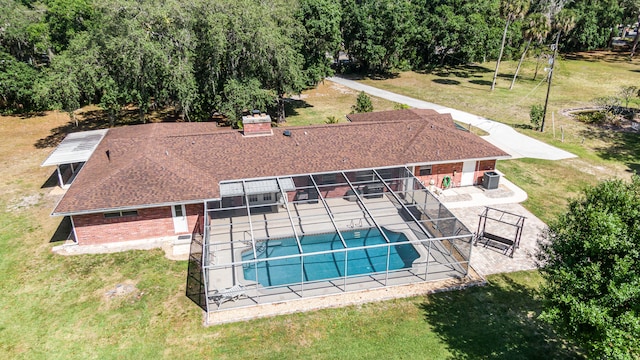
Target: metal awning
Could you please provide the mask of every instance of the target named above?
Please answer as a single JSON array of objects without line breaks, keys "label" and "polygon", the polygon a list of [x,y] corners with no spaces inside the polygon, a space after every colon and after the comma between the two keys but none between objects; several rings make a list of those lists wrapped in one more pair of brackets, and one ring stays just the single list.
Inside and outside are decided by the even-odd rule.
[{"label": "metal awning", "polygon": [[[250,180],[230,182],[220,184],[220,196],[223,197],[238,196],[269,193],[276,193],[281,191],[278,185],[278,181],[275,179],[266,179],[264,180]],[[292,178],[288,177],[279,178],[283,191],[291,191],[296,189]]]},{"label": "metal awning", "polygon": [[82,162],[86,162],[90,157],[109,129],[103,129],[101,130],[96,130],[86,131],[68,134],[65,138],[48,157],[44,161],[40,166],[49,166],[65,164],[70,164]]}]

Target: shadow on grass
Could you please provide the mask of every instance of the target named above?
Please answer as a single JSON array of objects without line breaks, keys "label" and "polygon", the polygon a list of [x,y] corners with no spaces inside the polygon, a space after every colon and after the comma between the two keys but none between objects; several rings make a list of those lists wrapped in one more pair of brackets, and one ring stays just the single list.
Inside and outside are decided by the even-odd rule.
[{"label": "shadow on grass", "polygon": [[394,79],[399,77],[399,73],[395,72],[387,72],[383,73],[379,73],[369,74],[368,77],[373,80],[383,80]]},{"label": "shadow on grass", "polygon": [[515,128],[522,129],[531,130],[533,129],[532,125],[528,124],[515,124],[513,125]]},{"label": "shadow on grass", "polygon": [[458,359],[577,359],[582,358],[578,350],[561,339],[550,326],[536,319],[542,309],[541,301],[537,299],[535,290],[518,283],[503,275],[498,278],[500,284],[496,284],[491,281],[487,286],[471,288],[464,291],[439,293],[431,295],[420,306],[427,322],[448,346],[453,358]]},{"label": "shadow on grass", "polygon": [[602,62],[602,61],[610,63],[629,63],[629,51],[617,50],[609,51],[596,50],[592,51],[588,51],[576,53],[567,53],[562,55],[565,59],[574,60],[579,60],[591,62]]},{"label": "shadow on grass", "polygon": [[314,106],[310,104],[303,100],[297,99],[287,98],[285,101],[285,115],[286,117],[299,115],[299,113],[296,109],[313,107]]},{"label": "shadow on grass", "polygon": [[479,74],[481,74],[493,71],[483,66],[473,65],[469,64],[469,65],[450,66],[446,66],[435,68],[430,70],[426,70],[422,73],[430,73],[437,76],[442,77],[447,77],[452,76],[460,78],[483,77]]},{"label": "shadow on grass", "polygon": [[439,84],[448,85],[459,85],[461,84],[460,81],[455,80],[451,79],[444,79],[440,78],[438,79],[433,79],[432,81]]},{"label": "shadow on grass", "polygon": [[485,80],[473,79],[475,80],[471,80],[468,82],[474,84],[479,85],[486,86],[490,86],[492,83],[491,81]]},{"label": "shadow on grass", "polygon": [[58,186],[58,181],[59,181],[58,177],[57,170],[54,170],[47,180],[42,184],[41,189],[45,189],[52,188]]},{"label": "shadow on grass", "polygon": [[370,73],[359,71],[354,71],[352,72],[346,72],[335,75],[350,80],[364,80],[368,79],[375,80],[385,80],[397,78],[401,75],[397,72]]},{"label": "shadow on grass", "polygon": [[599,140],[607,144],[595,149],[599,156],[606,160],[612,160],[623,163],[629,168],[628,171],[640,173],[640,134],[635,132],[619,131],[598,128],[593,126],[580,132],[580,135],[586,138]]},{"label": "shadow on grass", "polygon": [[50,239],[49,242],[52,243],[63,241],[67,240],[72,230],[71,220],[69,216],[65,216],[60,223]]}]

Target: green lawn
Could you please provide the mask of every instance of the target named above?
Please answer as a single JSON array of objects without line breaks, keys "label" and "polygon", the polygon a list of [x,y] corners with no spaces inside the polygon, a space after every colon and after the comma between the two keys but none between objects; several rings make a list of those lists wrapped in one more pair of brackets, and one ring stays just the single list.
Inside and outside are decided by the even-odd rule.
[{"label": "green lawn", "polygon": [[[187,262],[175,262],[165,259],[161,251],[135,251],[113,254],[64,257],[51,254],[48,246],[42,246],[43,229],[33,226],[35,218],[26,210],[14,215],[5,214],[0,221],[0,250],[2,275],[0,305],[0,357],[32,359],[108,358],[152,358],[281,359],[285,358],[414,359],[531,359],[545,353],[559,359],[576,357],[580,352],[566,346],[548,326],[536,319],[542,307],[535,291],[541,279],[535,271],[489,277],[489,286],[454,292],[276,317],[210,327],[202,327],[202,312],[183,295]],[[127,296],[109,298],[104,295],[118,283],[134,283],[137,290]]]}]

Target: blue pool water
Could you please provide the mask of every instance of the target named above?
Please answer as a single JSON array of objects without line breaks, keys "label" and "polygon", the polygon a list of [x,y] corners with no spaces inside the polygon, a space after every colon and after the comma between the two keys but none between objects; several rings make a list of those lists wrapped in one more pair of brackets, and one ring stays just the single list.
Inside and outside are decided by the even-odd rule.
[{"label": "blue pool water", "polygon": [[[257,281],[264,286],[274,286],[311,281],[330,279],[345,276],[345,251],[327,254],[304,256],[304,270],[301,274],[300,257],[277,260],[269,260],[258,262]],[[355,275],[368,274],[386,271],[387,255],[387,247],[347,251],[348,276]],[[410,267],[419,256],[412,244],[408,243],[405,234],[390,231],[385,229],[385,233],[392,243],[400,243],[390,247],[389,270],[395,270]],[[300,254],[295,238],[285,238],[258,242],[256,247],[258,259],[266,259],[280,256]],[[301,244],[305,254],[316,252],[339,249],[345,249],[337,233],[330,234],[308,235],[301,237]],[[372,228],[342,233],[348,248],[387,243],[377,228]],[[244,264],[244,279],[256,281],[256,264]],[[242,252],[242,261],[253,260],[253,249]]]}]

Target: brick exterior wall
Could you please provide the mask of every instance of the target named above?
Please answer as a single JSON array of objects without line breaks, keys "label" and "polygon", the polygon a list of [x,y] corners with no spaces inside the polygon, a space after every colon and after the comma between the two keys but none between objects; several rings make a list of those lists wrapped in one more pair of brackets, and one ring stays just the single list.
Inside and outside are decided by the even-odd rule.
[{"label": "brick exterior wall", "polygon": [[203,216],[203,204],[190,204],[185,206],[189,231],[182,233],[175,233],[172,216],[171,207],[146,208],[138,210],[138,216],[133,216],[113,218],[105,218],[103,213],[76,215],[72,217],[79,246],[80,245],[93,245],[135,240],[139,240],[166,237],[173,237],[182,234],[190,234],[197,223],[198,216]]},{"label": "brick exterior wall", "polygon": [[496,169],[496,165],[497,161],[495,160],[487,160],[483,161],[480,161],[474,176],[476,184],[481,184],[483,176],[486,171],[491,171]]},{"label": "brick exterior wall", "polygon": [[429,185],[431,180],[433,179],[435,186],[442,188],[442,182],[445,176],[449,176],[452,181],[452,185],[458,187],[461,181],[463,162],[455,162],[457,163],[440,164],[436,164],[432,165],[431,175],[420,176],[420,167],[416,166],[414,174],[417,177],[426,185]]},{"label": "brick exterior wall", "polygon": [[[429,185],[431,180],[433,180],[436,187],[442,188],[442,182],[445,176],[449,176],[452,180],[452,186],[457,187],[461,185],[463,162],[455,162],[457,163],[437,164],[432,165],[432,170],[431,175],[420,176],[420,167],[416,165],[414,175],[422,181],[425,185]],[[481,184],[483,175],[486,171],[495,170],[496,160],[483,160],[476,163],[474,174],[474,184]]]},{"label": "brick exterior wall", "polygon": [[243,132],[245,136],[258,135],[271,134],[272,129],[271,128],[271,123],[269,122],[267,123],[258,123],[244,124],[243,127]]}]

